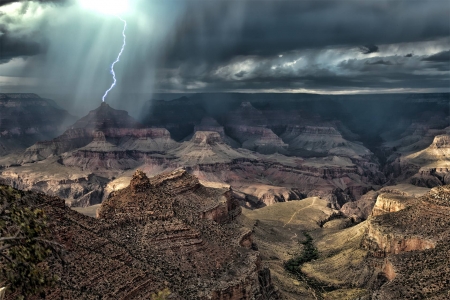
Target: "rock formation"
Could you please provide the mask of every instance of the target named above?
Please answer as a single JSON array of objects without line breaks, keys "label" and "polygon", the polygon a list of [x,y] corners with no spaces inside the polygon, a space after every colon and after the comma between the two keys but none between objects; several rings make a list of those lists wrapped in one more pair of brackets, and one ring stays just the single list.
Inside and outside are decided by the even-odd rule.
[{"label": "rock formation", "polygon": [[214,299],[218,300],[245,299],[279,299],[278,293],[271,282],[270,271],[262,266],[258,252],[252,249],[251,233],[239,223],[241,209],[228,188],[215,189],[202,186],[197,179],[181,169],[149,179],[141,170],[135,173],[129,186],[112,194],[98,210],[99,220],[84,216],[65,207],[61,199],[30,193],[26,194],[30,206],[37,205],[50,217],[54,239],[65,247],[65,255],[50,258],[49,265],[52,271],[60,277],[58,285],[48,290],[48,299],[92,299],[100,297],[104,299],[150,299],[152,294],[167,288],[171,291],[173,299]]},{"label": "rock formation", "polygon": [[288,126],[285,132],[281,137],[285,142],[289,144],[289,152],[301,156],[307,156],[336,155],[347,157],[361,157],[370,158],[373,154],[361,144],[345,140],[336,128],[332,127],[305,126],[305,127],[296,125],[292,126]]},{"label": "rock formation", "polygon": [[52,138],[56,136],[65,130],[66,126],[76,119],[58,106],[50,100],[41,98],[34,94],[0,94],[0,155],[8,154],[18,150],[22,150],[40,140]]},{"label": "rock formation", "polygon": [[445,299],[448,291],[448,283],[446,278],[450,275],[447,260],[449,253],[450,230],[448,224],[450,213],[450,186],[436,187],[420,198],[409,198],[404,196],[380,195],[375,206],[373,217],[369,219],[367,234],[363,241],[363,246],[369,250],[369,260],[381,273],[387,281],[374,293],[373,299],[406,299],[420,295],[424,298],[435,299]]},{"label": "rock formation", "polygon": [[[204,118],[190,139],[180,144],[171,139],[169,131],[164,128],[142,128],[141,124],[133,120],[126,112],[113,109],[108,104],[103,104],[78,121],[69,129],[60,136],[50,141],[40,142],[29,148],[18,162],[12,163],[7,170],[0,171],[1,177],[14,186],[48,193],[52,195],[65,198],[70,206],[87,206],[99,203],[109,195],[108,182],[118,178],[131,176],[127,172],[138,167],[145,169],[150,175],[166,170],[172,170],[182,166],[203,180],[228,184],[242,196],[242,203],[246,203],[252,207],[259,207],[281,201],[296,200],[309,196],[320,196],[329,201],[333,207],[339,208],[346,202],[355,200],[369,190],[375,188],[383,182],[383,176],[378,170],[377,164],[365,156],[333,154],[326,157],[306,158],[289,157],[279,154],[287,151],[288,146],[270,128],[241,125],[228,126],[226,130],[213,119]],[[69,172],[79,187],[67,188],[64,178]],[[243,148],[232,148],[237,142],[228,137],[227,133],[238,136]],[[244,103],[242,109],[253,111],[257,109]],[[341,136],[334,128],[330,128],[336,135]],[[45,167],[40,169],[36,162]],[[199,129],[211,129],[211,131],[203,131]],[[251,124],[259,123],[255,119]],[[277,152],[271,155],[261,154]],[[95,178],[95,182],[89,181]]]},{"label": "rock formation", "polygon": [[[24,162],[29,162],[42,160],[52,155],[58,155],[84,147],[88,150],[95,152],[117,152],[120,150],[140,150],[145,149],[146,152],[160,152],[174,146],[175,142],[171,140],[169,132],[165,129],[151,128],[142,129],[142,125],[130,117],[126,111],[116,110],[112,108],[106,103],[102,103],[100,107],[92,111],[86,116],[79,120],[60,136],[51,141],[39,142],[34,145],[27,150],[24,155]],[[120,148],[115,148],[112,144]],[[123,143],[124,147],[120,147]]]},{"label": "rock formation", "polygon": [[203,118],[200,124],[194,126],[194,132],[201,131],[213,131],[219,133],[223,141],[232,147],[237,148],[241,147],[239,143],[232,139],[227,135],[225,133],[224,127],[219,124],[216,120],[210,117],[207,117]]},{"label": "rock formation", "polygon": [[434,136],[430,145],[424,149],[419,151],[399,153],[392,155],[390,163],[387,167],[387,171],[390,172],[390,175],[400,181],[406,181],[417,186],[428,187],[433,187],[450,183],[450,144],[449,146],[450,137],[449,133],[450,127],[448,127],[443,130],[445,132]]}]

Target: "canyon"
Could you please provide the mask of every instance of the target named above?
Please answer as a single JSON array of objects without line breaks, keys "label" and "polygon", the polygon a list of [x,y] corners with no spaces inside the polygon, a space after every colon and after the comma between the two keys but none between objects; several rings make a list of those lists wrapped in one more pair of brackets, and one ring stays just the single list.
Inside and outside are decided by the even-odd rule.
[{"label": "canyon", "polygon": [[[51,125],[41,125],[36,118],[34,127],[45,133],[25,142],[11,142],[12,132],[22,132],[13,138],[23,139],[28,129],[13,127],[13,114],[0,115],[3,132],[8,132],[8,151],[0,152],[0,182],[18,189],[39,192],[51,217],[53,204],[66,217],[55,217],[55,228],[63,226],[67,232],[81,233],[75,242],[61,234],[61,242],[74,252],[73,259],[68,263],[72,271],[62,277],[68,287],[54,292],[54,297],[65,295],[81,299],[89,293],[114,298],[146,299],[155,292],[168,288],[179,299],[402,299],[418,295],[432,299],[444,299],[448,265],[446,261],[448,238],[450,119],[444,112],[449,102],[449,94],[436,94],[432,97],[393,96],[380,104],[377,99],[332,98],[305,95],[303,100],[281,95],[276,101],[251,94],[239,95],[224,104],[218,95],[192,95],[169,101],[153,101],[138,120],[104,103],[77,121],[67,113],[60,113],[60,119],[50,119]],[[107,269],[98,269],[75,285],[87,265],[77,266],[82,255],[113,265],[131,275],[122,281]],[[47,100],[25,95],[9,95],[7,99],[23,110],[40,110],[39,115],[55,109]],[[297,276],[286,271],[284,263],[304,252],[307,234],[318,251],[318,258],[299,265]],[[383,114],[374,117],[370,109],[378,105],[382,107]],[[88,282],[99,282],[98,277],[106,276],[98,288]],[[36,101],[40,106],[25,106],[26,101]],[[124,261],[114,256],[113,252],[124,253]],[[132,282],[133,290],[124,287],[126,282]],[[96,245],[109,250],[100,253]]]}]

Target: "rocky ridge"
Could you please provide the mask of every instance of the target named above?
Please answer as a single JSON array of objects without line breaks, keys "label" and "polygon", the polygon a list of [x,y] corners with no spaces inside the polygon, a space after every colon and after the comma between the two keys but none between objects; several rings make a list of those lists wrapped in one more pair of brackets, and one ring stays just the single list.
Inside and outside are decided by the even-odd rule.
[{"label": "rocky ridge", "polygon": [[[92,185],[86,185],[81,192],[66,188],[62,189],[47,188],[54,183],[40,177],[39,172],[43,169],[31,167],[38,162],[43,166],[55,166],[53,172],[59,172],[66,167],[73,174],[80,174],[79,178],[85,178],[86,172],[92,176],[103,178],[102,182],[112,181],[117,178],[131,176],[127,172],[138,167],[143,169],[150,175],[166,170],[172,170],[182,166],[203,180],[229,184],[236,190],[245,190],[242,195],[242,203],[248,203],[253,207],[312,196],[318,196],[326,198],[333,207],[339,208],[346,202],[356,200],[367,191],[382,183],[385,177],[378,171],[376,162],[372,162],[370,157],[353,156],[346,157],[336,153],[331,156],[305,159],[280,155],[288,146],[270,129],[261,126],[255,127],[240,125],[222,127],[212,118],[205,118],[190,139],[181,143],[175,142],[166,128],[143,128],[139,122],[135,121],[124,111],[116,111],[107,104],[103,104],[78,121],[62,135],[50,141],[40,142],[27,149],[21,159],[11,163],[7,170],[2,171],[1,176],[11,184],[21,188],[49,192],[53,195],[66,198],[69,204],[75,206],[85,206],[99,203],[108,196],[110,189],[104,183],[93,190],[89,190]],[[227,136],[233,129],[239,129],[241,133],[245,133],[246,139],[238,139],[244,148],[237,148],[233,146],[236,142]],[[244,149],[245,147],[264,153],[261,147],[278,153],[266,155]],[[240,110],[253,112],[258,111],[249,104],[243,103]],[[248,121],[254,125],[264,119],[258,112],[258,118]],[[334,134],[339,135],[335,129],[331,128]],[[27,168],[31,172],[21,172]],[[39,170],[34,174],[33,169]]]},{"label": "rocky ridge", "polygon": [[[151,295],[165,288],[171,291],[171,299],[215,299],[219,300],[244,299],[279,299],[278,293],[271,283],[270,271],[262,266],[258,252],[252,249],[251,233],[239,224],[240,207],[228,189],[216,189],[203,187],[197,179],[181,169],[149,179],[142,171],[135,172],[129,187],[114,193],[103,203],[98,212],[99,220],[84,216],[66,207],[61,199],[28,192],[24,194],[30,206],[37,205],[45,211],[51,221],[52,231],[56,241],[64,246],[66,254],[60,257],[52,257],[49,262],[51,270],[60,277],[60,283],[48,291],[47,299],[96,299],[100,296],[104,299],[150,299]],[[5,299],[12,299],[15,295],[10,295]]]},{"label": "rocky ridge", "polygon": [[362,245],[369,250],[369,262],[378,269],[387,281],[374,294],[373,299],[395,299],[413,297],[418,295],[430,299],[444,299],[448,292],[446,279],[450,271],[446,262],[448,255],[450,234],[448,220],[450,213],[450,186],[436,187],[423,196],[416,198],[402,196],[380,195],[377,200],[372,217],[368,220],[368,229]]},{"label": "rocky ridge", "polygon": [[35,94],[4,94],[0,93],[0,155],[4,155],[25,149],[40,140],[52,138],[60,134],[72,122],[76,119],[66,111],[58,107],[55,103],[50,100],[41,98]]}]

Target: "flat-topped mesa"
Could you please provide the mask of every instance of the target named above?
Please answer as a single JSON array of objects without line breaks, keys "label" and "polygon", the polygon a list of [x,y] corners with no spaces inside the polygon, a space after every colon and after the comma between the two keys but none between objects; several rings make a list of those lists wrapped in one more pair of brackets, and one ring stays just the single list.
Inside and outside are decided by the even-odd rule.
[{"label": "flat-topped mesa", "polygon": [[322,135],[326,135],[337,136],[342,137],[341,133],[335,128],[333,127],[308,126],[303,126],[293,125],[292,126],[288,126],[286,130],[286,134],[303,134]]},{"label": "flat-topped mesa", "polygon": [[42,99],[37,94],[31,93],[0,93],[0,100],[9,99]]},{"label": "flat-topped mesa", "polygon": [[260,139],[262,138],[268,141],[274,142],[276,144],[280,145],[287,146],[271,129],[261,126],[250,126],[240,125],[238,126],[230,126],[230,132],[231,132],[238,137],[239,141],[244,142],[249,139],[256,138]]},{"label": "flat-topped mesa", "polygon": [[383,193],[378,196],[374,206],[372,212],[371,216],[377,216],[402,210],[412,205],[416,202],[413,197],[408,196],[399,194],[389,193]]}]

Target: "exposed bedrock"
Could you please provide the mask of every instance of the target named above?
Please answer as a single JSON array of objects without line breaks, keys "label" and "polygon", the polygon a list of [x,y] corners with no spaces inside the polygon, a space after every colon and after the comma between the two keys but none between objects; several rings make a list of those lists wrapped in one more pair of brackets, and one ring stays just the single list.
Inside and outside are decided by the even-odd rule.
[{"label": "exposed bedrock", "polygon": [[226,127],[228,136],[229,135],[234,139],[240,142],[243,148],[251,150],[257,152],[265,154],[277,153],[287,153],[288,144],[285,144],[280,137],[278,137],[271,129],[261,126],[231,125]]},{"label": "exposed bedrock", "polygon": [[383,227],[377,226],[377,224],[369,221],[367,235],[362,245],[369,250],[374,257],[383,257],[394,254],[410,251],[423,250],[435,248],[436,244],[432,239],[420,236],[409,236],[400,232],[387,232]]},{"label": "exposed bedrock", "polygon": [[[374,292],[372,298],[381,300],[394,299],[413,299],[419,295],[423,298],[432,299],[446,299],[448,294],[448,275],[450,271],[447,261],[450,250],[449,243],[450,233],[449,229],[450,205],[450,189],[448,185],[437,187],[417,198],[399,193],[395,194],[389,193],[379,195],[373,214],[367,221],[367,230],[361,244],[363,248],[368,250],[367,262],[379,276],[378,284],[373,285]],[[420,191],[416,187],[413,191]]]},{"label": "exposed bedrock", "polygon": [[402,210],[416,202],[415,200],[409,196],[399,194],[389,193],[381,193],[377,198],[374,206],[371,215],[375,217],[376,216],[388,213],[396,212]]},{"label": "exposed bedrock", "polygon": [[[196,178],[179,169],[173,172],[162,174],[149,179],[143,172],[137,171],[132,178],[129,186],[112,194],[101,206],[98,213],[100,220],[82,215],[64,206],[63,200],[41,194],[26,193],[25,205],[32,207],[36,205],[48,215],[54,240],[64,246],[65,255],[49,255],[49,265],[51,272],[59,277],[58,285],[45,291],[47,297],[53,299],[89,299],[93,297],[105,299],[151,299],[153,294],[166,288],[171,291],[171,299],[252,300],[273,300],[280,299],[279,293],[272,283],[270,271],[262,265],[259,252],[251,248],[251,230],[245,228],[240,219],[240,207],[227,188],[214,189],[202,186]],[[7,295],[7,300],[13,299],[15,295]]]},{"label": "exposed bedrock", "polygon": [[73,174],[68,178],[64,176],[57,176],[44,178],[38,174],[34,177],[33,173],[27,174],[18,174],[13,170],[9,170],[1,173],[1,182],[22,190],[29,190],[44,193],[51,196],[56,196],[66,200],[66,205],[80,207],[84,207],[101,203],[104,197],[104,189],[108,181],[108,179],[91,174]]},{"label": "exposed bedrock", "polygon": [[149,152],[161,152],[178,145],[171,138],[169,133],[166,129],[160,128],[135,129],[121,128],[110,128],[100,131],[99,130],[85,129],[69,129],[60,136],[51,141],[39,142],[27,149],[24,154],[23,162],[28,162],[42,160],[53,155],[58,155],[84,147],[88,150],[100,150],[107,151],[111,149],[94,149],[88,145],[93,142],[108,142],[118,146],[117,150],[123,151],[128,150],[137,150]]},{"label": "exposed bedrock", "polygon": [[199,131],[208,132],[217,132],[220,136],[223,141],[227,144],[234,148],[238,148],[241,147],[240,143],[239,143],[231,138],[227,135],[226,135],[224,127],[219,124],[215,119],[209,117],[204,117],[199,125],[195,125],[194,129],[194,133]]},{"label": "exposed bedrock", "polygon": [[[267,205],[282,200],[291,200],[293,196],[300,200],[305,197],[320,196],[329,201],[334,207],[339,208],[346,202],[353,201],[357,199],[371,189],[372,184],[368,176],[356,167],[335,167],[323,168],[305,165],[299,165],[295,167],[269,162],[244,159],[236,159],[229,163],[196,165],[186,168],[191,172],[197,175],[203,180],[226,182],[227,183],[239,190],[243,185],[246,193],[259,197],[260,200]],[[254,181],[249,180],[249,178],[258,178],[261,176],[266,180],[259,183]],[[285,190],[280,190],[280,187],[285,187]]]},{"label": "exposed bedrock", "polygon": [[373,160],[373,154],[366,148],[362,144],[346,140],[335,127],[325,126],[312,126],[290,125],[280,137],[288,144],[290,153],[302,156],[333,155],[337,155],[347,157],[351,157],[362,160]]},{"label": "exposed bedrock", "polygon": [[[137,171],[131,180],[130,186],[114,193],[103,203],[98,213],[100,219],[115,222],[111,229],[117,239],[122,239],[119,243],[125,243],[124,236],[128,236],[126,246],[136,257],[146,257],[162,269],[162,276],[168,280],[180,294],[188,299],[224,299],[228,300],[241,299],[278,299],[278,294],[271,283],[270,272],[262,267],[258,253],[250,249],[252,243],[251,232],[239,227],[237,219],[242,212],[238,202],[228,188],[214,189],[201,185],[197,179],[181,168],[172,172],[159,175],[150,179],[142,171]],[[133,222],[145,223],[143,227],[130,227]],[[202,278],[202,287],[198,287],[198,278]],[[178,269],[177,274],[170,274],[172,269]],[[223,224],[223,233],[217,224]],[[158,257],[157,252],[166,254]],[[117,230],[124,234],[117,235]],[[142,245],[138,248],[135,243]]]},{"label": "exposed bedrock", "polygon": [[249,102],[242,102],[239,108],[233,111],[228,113],[226,117],[226,125],[229,126],[239,125],[250,126],[265,126],[268,124],[268,120],[261,111],[257,109]]},{"label": "exposed bedrock", "polygon": [[394,182],[408,182],[415,185],[425,187],[433,187],[449,183],[450,155],[450,128],[448,124],[449,119],[435,114],[430,118],[421,120],[410,125],[397,140],[393,139],[386,141],[381,147],[385,152],[387,159],[387,163],[383,169],[388,178]]},{"label": "exposed bedrock", "polygon": [[66,129],[68,125],[75,121],[75,117],[71,116],[68,112],[60,108],[51,100],[41,98],[34,94],[0,94],[0,155],[4,155],[24,150],[38,141],[52,138],[60,134]]},{"label": "exposed bedrock", "polygon": [[369,192],[360,197],[358,200],[352,202],[348,202],[343,205],[340,210],[345,216],[349,217],[353,220],[357,222],[362,221],[367,219],[371,214],[379,193],[375,191],[369,191]]}]

